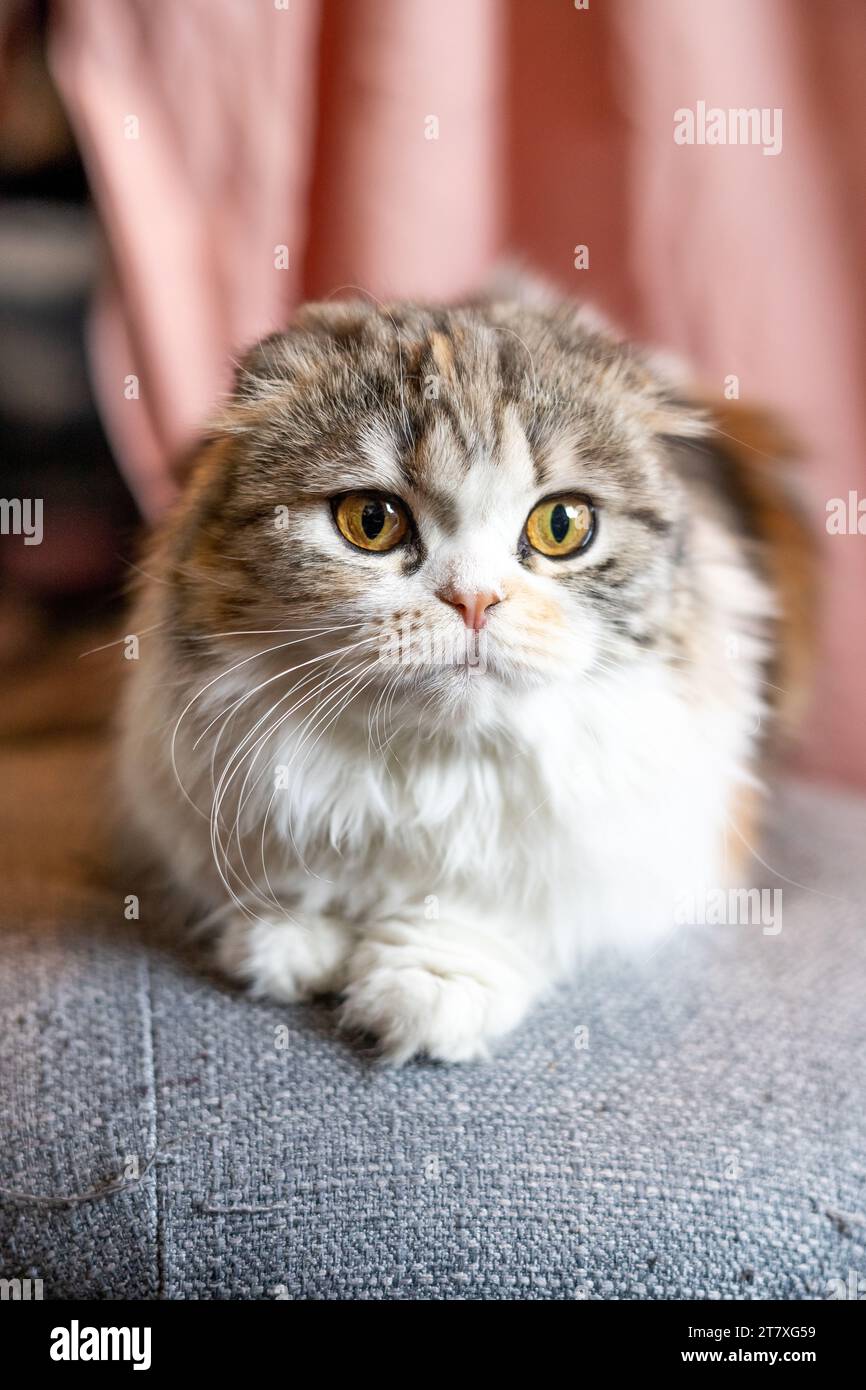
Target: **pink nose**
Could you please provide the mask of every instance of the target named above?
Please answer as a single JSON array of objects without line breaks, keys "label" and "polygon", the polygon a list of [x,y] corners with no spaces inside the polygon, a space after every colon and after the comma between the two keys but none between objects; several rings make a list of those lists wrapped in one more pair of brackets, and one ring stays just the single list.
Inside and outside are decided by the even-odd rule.
[{"label": "pink nose", "polygon": [[470,630],[480,630],[487,625],[487,611],[501,601],[501,595],[491,591],[468,591],[453,589],[438,590],[438,597],[444,602],[454,607],[460,612],[466,626]]}]

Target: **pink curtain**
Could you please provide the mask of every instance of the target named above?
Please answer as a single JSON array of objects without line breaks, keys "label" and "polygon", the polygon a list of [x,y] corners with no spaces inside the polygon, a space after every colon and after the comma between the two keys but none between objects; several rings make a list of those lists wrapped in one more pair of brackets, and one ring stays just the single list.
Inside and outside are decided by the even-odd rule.
[{"label": "pink curtain", "polygon": [[[171,498],[170,459],[189,442],[230,378],[232,356],[256,337],[281,325],[294,302],[354,285],[374,295],[457,295],[482,281],[499,255],[516,252],[575,296],[594,300],[633,334],[691,357],[710,390],[736,374],[743,401],[770,403],[787,415],[805,443],[807,501],[824,549],[825,601],[824,645],[807,755],[813,771],[866,783],[866,723],[859,717],[866,683],[866,634],[858,606],[866,585],[866,536],[826,534],[825,503],[866,487],[864,236],[866,9],[859,0],[820,5],[801,0],[588,0],[404,0],[55,0],[51,49],[54,72],[79,136],[107,236],[110,262],[94,323],[93,360],[98,393],[111,438],[145,511],[155,516]],[[782,109],[782,150],[769,157],[756,145],[679,145],[673,140],[674,111],[706,106]],[[577,246],[588,247],[589,268],[575,269]]]}]

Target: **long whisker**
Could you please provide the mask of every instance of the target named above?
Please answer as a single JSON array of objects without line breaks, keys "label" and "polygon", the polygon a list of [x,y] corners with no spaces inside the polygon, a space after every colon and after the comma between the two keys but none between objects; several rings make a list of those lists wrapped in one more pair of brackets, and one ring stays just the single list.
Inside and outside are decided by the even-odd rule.
[{"label": "long whisker", "polygon": [[[257,722],[236,747],[225,766],[215,791],[211,814],[212,840],[222,851],[225,863],[228,864],[228,850],[232,836],[222,845],[219,829],[221,818],[221,807],[232,781],[246,758],[252,755],[253,761],[264,744],[291,714],[296,709],[309,700],[317,697],[322,689],[341,677],[342,672],[321,682],[300,699],[243,752],[245,747],[253,739],[257,728],[268,719],[281,701],[277,701]],[[294,687],[280,699],[286,698],[297,691],[298,687]],[[236,823],[239,828],[239,818],[242,807],[239,801]],[[243,854],[238,827],[238,845],[243,861]],[[247,867],[244,863],[250,885],[255,889]]]},{"label": "long whisker", "polygon": [[314,635],[330,635],[335,632],[346,630],[364,625],[367,620],[360,620],[356,622],[331,626],[253,629],[241,629],[192,635],[191,640],[204,642],[225,637],[260,635],[276,635],[288,633],[308,633]]},{"label": "long whisker", "polygon": [[229,718],[235,713],[240,706],[256,695],[262,689],[289,674],[326,660],[332,656],[338,655],[350,651],[359,646],[376,639],[362,639],[343,648],[336,648],[311,658],[294,666],[283,670],[271,676],[237,698],[227,712],[221,712],[209,723],[196,740],[192,748],[197,749],[198,745],[214,725],[222,719]]},{"label": "long whisker", "polygon": [[387,774],[391,777],[389,762],[391,756],[402,768],[402,763],[393,745],[396,738],[409,721],[404,720],[395,730],[393,726],[393,718],[394,704],[399,688],[399,681],[396,677],[392,684],[385,707],[383,721],[383,732],[387,732],[389,724],[391,724],[391,731],[388,735],[384,747],[379,743],[379,753],[383,758]]},{"label": "long whisker", "polygon": [[[172,769],[177,784],[186,800],[199,814],[203,814],[188,794],[181,779],[177,765],[176,747],[178,734],[183,720],[195,704],[216,684],[250,662],[274,652],[311,639],[309,635],[286,642],[275,644],[260,651],[250,654],[220,673],[205,684],[188,702],[182,711],[174,727],[170,748]],[[339,629],[322,629],[317,635],[326,636]]]},{"label": "long whisker", "polygon": [[[309,748],[306,756],[300,768],[295,784],[300,780],[300,774],[318,742],[357,695],[360,695],[376,678],[377,672],[374,668],[373,673],[363,685],[365,671],[355,676],[347,693],[344,685],[329,698],[325,705],[336,703],[336,707],[330,717],[321,729],[318,737]],[[297,843],[294,831],[295,818],[293,813],[294,797],[294,784],[291,789],[292,800],[289,807],[288,821],[291,843],[305,872],[310,876],[326,882],[309,867]],[[309,727],[304,739],[309,737],[321,723],[320,717]],[[288,772],[303,744],[296,749],[287,767]],[[262,832],[262,854],[264,854],[265,821]]]},{"label": "long whisker", "polygon": [[[279,705],[321,674],[317,670],[308,674],[303,680],[292,684],[288,690],[281,696],[247,733],[235,750],[233,757],[240,752],[253,736],[258,728],[266,721]],[[338,670],[335,674],[317,685],[311,693],[300,700],[286,712],[280,723],[302,704],[338,679],[343,673]],[[334,652],[323,654],[322,660],[329,656],[336,655],[339,662],[352,651],[375,640],[375,638],[364,639],[345,648],[341,648]],[[289,674],[311,663],[306,662],[278,674],[274,679]],[[259,689],[272,682],[267,681],[261,683]],[[231,758],[223,771],[227,771],[232,760]],[[247,694],[244,699],[250,698]]]},{"label": "long whisker", "polygon": [[93,654],[103,651],[127,641],[129,636],[133,635],[138,637],[146,635],[166,625],[164,621],[140,629],[134,634],[126,634],[114,640],[83,652],[79,654],[78,659],[82,659]]},{"label": "long whisker", "polygon": [[746,838],[731,818],[726,813],[724,816],[726,827],[732,831],[758,863],[769,872],[789,885],[819,897],[840,903],[846,903],[848,899],[815,888],[792,879],[778,870],[763,858]]},{"label": "long whisker", "polygon": [[[295,788],[300,782],[300,775],[317,745],[324,735],[355,696],[374,682],[378,674],[378,668],[374,663],[369,680],[363,681],[367,672],[363,671],[355,676],[348,694],[344,694],[341,702],[338,694],[336,701],[336,707],[331,715],[327,708],[309,722],[302,739],[292,756],[289,767],[293,764],[306,743],[307,750],[297,772],[291,795],[289,823],[292,843],[306,871],[314,877],[318,877],[307,865],[297,845],[294,833],[294,817],[292,810],[294,804]],[[319,730],[316,739],[311,737]]]},{"label": "long whisker", "polygon": [[[340,690],[345,688],[345,678],[358,670],[367,668],[367,662],[361,662],[347,671],[338,672],[316,686],[277,719],[256,742],[255,750],[249,749],[241,761],[249,757],[249,764],[239,793],[233,835],[237,843],[241,860],[246,868],[240,836],[240,818],[246,806],[268,771],[267,767],[263,768],[249,789],[248,784],[258,757],[266,743],[298,708],[311,700],[320,701],[323,691],[336,682],[341,682]],[[276,709],[275,704],[269,713]]]},{"label": "long whisker", "polygon": [[372,760],[372,743],[374,727],[378,737],[379,717],[383,702],[391,687],[399,677],[395,674],[388,679],[383,686],[372,708],[368,713],[368,759]]}]

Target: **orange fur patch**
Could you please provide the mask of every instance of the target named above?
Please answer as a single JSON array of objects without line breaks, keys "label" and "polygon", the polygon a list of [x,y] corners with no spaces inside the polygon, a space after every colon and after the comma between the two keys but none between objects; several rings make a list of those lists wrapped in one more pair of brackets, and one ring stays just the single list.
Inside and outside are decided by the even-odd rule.
[{"label": "orange fur patch", "polygon": [[434,331],[430,336],[431,355],[437,371],[443,378],[448,379],[452,378],[454,367],[454,351],[452,341],[445,335]]},{"label": "orange fur patch", "polygon": [[770,578],[780,601],[779,645],[775,682],[780,688],[772,693],[781,732],[791,735],[801,721],[808,700],[816,650],[817,603],[817,541],[771,465],[794,459],[799,451],[786,432],[768,413],[730,401],[702,402],[717,430],[715,445],[729,459],[736,490],[745,509],[764,544]]}]

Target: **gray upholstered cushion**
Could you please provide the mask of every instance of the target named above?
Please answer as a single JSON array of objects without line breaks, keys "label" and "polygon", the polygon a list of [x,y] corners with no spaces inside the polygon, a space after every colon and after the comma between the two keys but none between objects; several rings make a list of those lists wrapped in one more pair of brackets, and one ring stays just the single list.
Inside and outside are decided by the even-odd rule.
[{"label": "gray upholstered cushion", "polygon": [[[160,945],[146,919],[137,928],[107,911],[101,924],[65,921],[0,932],[1,1182],[2,1275],[41,1276],[47,1297],[289,1298],[797,1298],[826,1296],[828,1281],[866,1270],[866,975],[864,803],[794,787],[779,800],[768,862],[812,891],[783,883],[783,930],[771,936],[752,926],[683,929],[642,965],[600,960],[535,1014],[490,1064],[450,1069],[426,1063],[382,1071],[336,1035],[328,1006],[283,1008],[250,1002],[215,980],[198,957]],[[588,1048],[576,1047],[575,1028],[588,1027]]]}]

